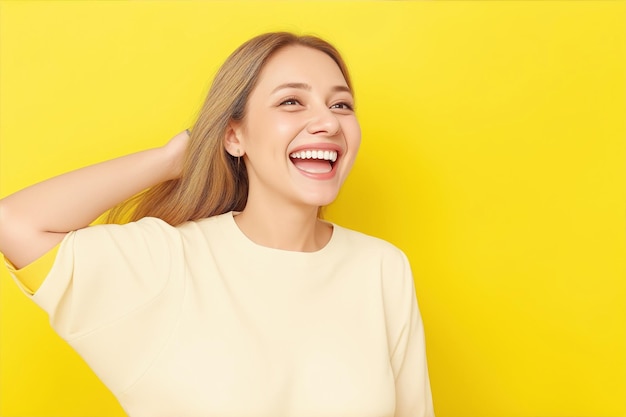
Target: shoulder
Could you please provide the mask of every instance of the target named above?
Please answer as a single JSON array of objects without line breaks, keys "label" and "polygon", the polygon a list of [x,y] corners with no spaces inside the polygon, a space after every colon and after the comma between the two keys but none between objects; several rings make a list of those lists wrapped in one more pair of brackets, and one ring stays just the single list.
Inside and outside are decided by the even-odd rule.
[{"label": "shoulder", "polygon": [[151,217],[146,217],[133,222],[122,224],[99,224],[71,232],[66,238],[62,246],[82,256],[100,256],[100,254],[107,254],[111,255],[115,253],[136,256],[143,256],[147,259],[171,259],[182,256],[184,252],[210,237],[219,240],[218,230],[224,222],[226,214],[193,221],[188,221],[178,225],[174,226],[159,218]]},{"label": "shoulder", "polygon": [[213,216],[196,220],[188,221],[175,227],[176,231],[179,235],[185,244],[194,244],[199,241],[220,241],[225,234],[232,233],[230,223],[234,223],[232,219],[232,213],[227,213]]},{"label": "shoulder", "polygon": [[341,237],[341,241],[346,248],[351,251],[358,251],[366,256],[370,256],[392,263],[406,264],[408,261],[404,252],[399,248],[393,244],[383,239],[334,224],[333,225],[336,231]]},{"label": "shoulder", "polygon": [[71,232],[74,235],[79,236],[83,239],[93,237],[95,238],[107,236],[111,238],[122,237],[145,234],[162,235],[176,233],[177,228],[170,225],[162,219],[151,217],[146,217],[136,221],[124,224],[97,224]]},{"label": "shoulder", "polygon": [[160,264],[181,255],[182,241],[179,229],[158,218],[148,217],[136,221],[124,224],[98,224],[74,231],[68,234],[62,243],[59,254],[65,254],[69,253],[74,262],[85,264],[99,265],[101,262],[130,261],[148,264]]},{"label": "shoulder", "polygon": [[190,221],[174,226],[159,218],[153,217],[145,217],[133,222],[122,224],[96,224],[70,233],[80,236],[81,239],[100,238],[107,237],[110,239],[128,239],[171,238],[178,239],[183,236],[188,235],[192,235],[199,231],[204,231],[213,229],[219,226],[223,221],[224,215],[221,215],[203,219]]},{"label": "shoulder", "polygon": [[408,258],[402,250],[393,244],[383,239],[345,228],[339,227],[336,229],[342,236],[341,240],[344,246],[344,255],[352,259],[351,263],[361,276],[373,277],[380,284],[379,288],[382,292],[383,302],[387,309],[391,308],[401,300],[415,296],[412,270]]}]

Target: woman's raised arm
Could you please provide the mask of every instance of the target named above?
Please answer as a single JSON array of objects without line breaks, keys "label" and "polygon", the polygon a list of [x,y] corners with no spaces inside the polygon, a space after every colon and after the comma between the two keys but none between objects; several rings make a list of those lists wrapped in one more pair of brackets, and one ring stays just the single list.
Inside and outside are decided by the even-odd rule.
[{"label": "woman's raised arm", "polygon": [[188,131],[183,131],[175,136],[164,146],[132,154],[76,170],[47,180],[26,188],[0,200],[0,251],[18,268],[22,268],[38,258],[58,244],[69,231],[86,227],[107,210],[149,187],[165,181],[177,178],[180,174],[189,138]]}]

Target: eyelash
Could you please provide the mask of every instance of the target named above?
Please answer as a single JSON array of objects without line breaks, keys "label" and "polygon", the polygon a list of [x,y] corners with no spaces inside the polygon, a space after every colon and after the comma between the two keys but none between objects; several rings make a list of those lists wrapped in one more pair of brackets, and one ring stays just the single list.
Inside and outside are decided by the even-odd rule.
[{"label": "eyelash", "polygon": [[338,105],[345,106],[345,108],[340,108],[343,109],[350,110],[350,111],[354,110],[353,106],[350,104],[346,102],[341,102],[333,105],[333,107]]},{"label": "eyelash", "polygon": [[[353,111],[354,107],[350,104],[346,102],[340,102],[332,105],[331,108],[332,108],[336,106],[346,106],[344,107],[337,107],[341,109]],[[279,106],[286,105],[290,102],[294,102],[297,104],[301,104],[299,100],[295,97],[288,97],[286,98],[280,102]],[[293,104],[288,104],[291,105]]]},{"label": "eyelash", "polygon": [[300,101],[295,97],[288,97],[281,101],[280,105],[284,105],[289,102],[294,102],[298,104],[300,104]]}]

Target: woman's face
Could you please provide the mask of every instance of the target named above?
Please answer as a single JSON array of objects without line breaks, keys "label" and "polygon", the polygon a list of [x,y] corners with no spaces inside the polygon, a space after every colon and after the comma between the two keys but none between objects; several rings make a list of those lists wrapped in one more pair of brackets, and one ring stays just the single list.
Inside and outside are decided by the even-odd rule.
[{"label": "woman's face", "polygon": [[[248,199],[249,204],[256,199],[271,199],[263,201],[317,207],[331,203],[336,197],[354,162],[360,143],[361,136],[360,127],[353,109],[354,99],[338,66],[328,55],[315,49],[301,46],[290,46],[280,50],[267,61],[248,100],[243,121],[233,125],[234,133],[239,141],[238,147],[244,158],[248,172],[250,186]],[[236,151],[227,142],[227,148],[233,155]]]}]

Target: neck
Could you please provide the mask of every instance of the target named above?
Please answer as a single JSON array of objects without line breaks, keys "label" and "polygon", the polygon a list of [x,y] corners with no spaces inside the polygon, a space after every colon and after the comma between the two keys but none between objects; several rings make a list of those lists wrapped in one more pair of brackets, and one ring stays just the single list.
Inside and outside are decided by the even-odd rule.
[{"label": "neck", "polygon": [[252,241],[262,246],[291,251],[312,252],[322,249],[328,242],[332,234],[332,227],[326,223],[321,221],[317,218],[318,207],[282,207],[257,205],[249,201],[243,211],[235,217],[235,221],[242,232]]}]

